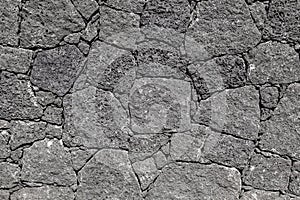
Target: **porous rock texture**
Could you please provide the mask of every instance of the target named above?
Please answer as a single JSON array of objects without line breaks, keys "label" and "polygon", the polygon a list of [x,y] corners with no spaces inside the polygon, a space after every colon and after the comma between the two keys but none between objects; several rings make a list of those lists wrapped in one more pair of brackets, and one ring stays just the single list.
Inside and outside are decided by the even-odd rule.
[{"label": "porous rock texture", "polygon": [[300,0],[41,0],[0,0],[0,200],[206,200],[300,200]]}]

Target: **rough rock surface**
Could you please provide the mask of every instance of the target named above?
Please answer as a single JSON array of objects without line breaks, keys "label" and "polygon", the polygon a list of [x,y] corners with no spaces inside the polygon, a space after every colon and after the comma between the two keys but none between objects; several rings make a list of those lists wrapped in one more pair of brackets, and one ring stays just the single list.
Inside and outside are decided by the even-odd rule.
[{"label": "rough rock surface", "polygon": [[212,200],[300,200],[300,4],[298,0],[44,0],[0,0],[0,200]]}]

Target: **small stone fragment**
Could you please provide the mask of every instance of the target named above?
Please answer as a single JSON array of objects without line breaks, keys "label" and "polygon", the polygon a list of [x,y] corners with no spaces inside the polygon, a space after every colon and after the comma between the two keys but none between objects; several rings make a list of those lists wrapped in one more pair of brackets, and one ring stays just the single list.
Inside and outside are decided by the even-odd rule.
[{"label": "small stone fragment", "polygon": [[81,41],[80,41],[78,45],[78,47],[83,54],[86,55],[89,53],[90,45],[85,42]]},{"label": "small stone fragment", "polygon": [[26,73],[29,69],[32,61],[33,53],[31,50],[19,49],[18,48],[4,47],[0,46],[0,69],[2,70],[6,70],[11,72],[20,73]]},{"label": "small stone fragment", "polygon": [[35,122],[17,121],[12,121],[10,131],[12,135],[11,138],[10,143],[9,143],[12,149],[13,150],[14,150],[23,145],[30,144],[36,141],[44,139],[46,135],[45,132],[46,127],[46,123],[44,122]]},{"label": "small stone fragment", "polygon": [[155,199],[162,199],[166,200],[181,199],[195,200],[200,199],[212,199],[221,200],[226,199],[231,200],[238,199],[239,194],[241,187],[240,174],[236,169],[223,167],[214,164],[210,165],[203,165],[193,163],[195,164],[171,164],[164,168],[162,172],[155,182],[152,188],[144,199],[150,200]]},{"label": "small stone fragment", "polygon": [[153,156],[155,163],[155,164],[157,168],[158,169],[160,170],[161,169],[166,165],[168,161],[167,162],[167,157],[165,155],[162,151],[158,151],[157,153],[153,155]]},{"label": "small stone fragment", "polygon": [[9,127],[9,122],[5,120],[2,120],[1,118],[0,123],[0,129],[8,129]]},{"label": "small stone fragment", "polygon": [[43,120],[50,123],[58,125],[61,125],[63,120],[62,117],[63,108],[59,108],[54,106],[48,106],[44,112],[42,117],[42,121]]},{"label": "small stone fragment", "polygon": [[[187,37],[195,39],[194,43],[199,43],[213,56],[217,56],[225,54],[234,54],[246,51],[253,47],[260,41],[261,35],[259,31],[256,27],[252,19],[246,2],[242,0],[214,0],[210,1],[201,1],[197,6],[197,15],[187,32]],[[186,48],[193,48],[195,45],[186,44]]]},{"label": "small stone fragment", "polygon": [[255,154],[250,161],[249,167],[243,171],[244,176],[243,177],[244,182],[248,185],[250,185],[256,188],[264,190],[286,190],[288,186],[291,166],[291,161],[282,158],[278,156],[274,156],[266,157],[259,154]]},{"label": "small stone fragment", "polygon": [[19,15],[19,7],[21,6],[21,2],[22,1],[18,0],[12,2],[9,0],[4,0],[0,2],[0,13],[2,13],[0,17],[0,44],[7,44],[17,46],[18,42],[18,38],[19,22],[20,19],[18,13]]},{"label": "small stone fragment", "polygon": [[35,182],[49,184],[55,184],[63,186],[70,186],[76,183],[76,175],[72,167],[71,156],[64,148],[61,141],[54,139],[53,140],[45,139],[46,140],[36,142],[29,148],[24,150],[24,155],[22,160],[22,164],[21,179],[28,182]]},{"label": "small stone fragment", "polygon": [[66,36],[74,32],[78,32],[84,28],[84,24],[83,20],[77,12],[75,8],[70,1],[66,0],[47,0],[43,1],[35,0],[31,0],[25,2],[23,6],[21,14],[23,19],[21,24],[20,41],[20,45],[23,47],[53,47],[60,43],[61,40]]},{"label": "small stone fragment", "polygon": [[61,99],[54,94],[50,92],[42,91],[36,91],[35,93],[37,100],[37,102],[43,106],[47,106],[51,104],[54,104],[58,106],[61,106]]},{"label": "small stone fragment", "polygon": [[33,65],[31,76],[30,78],[33,84],[45,90],[48,90],[60,96],[64,96],[72,86],[79,74],[83,66],[84,62],[84,58],[82,54],[75,46],[71,45],[65,45],[50,50],[46,50],[38,53]]},{"label": "small stone fragment", "polygon": [[135,172],[139,178],[141,185],[141,189],[144,190],[148,188],[149,186],[155,179],[159,174],[159,173],[157,169],[153,158],[149,158],[147,159],[142,161],[138,161],[132,164],[133,168]]},{"label": "small stone fragment", "polygon": [[266,108],[274,108],[276,107],[279,100],[279,92],[278,88],[274,87],[264,87],[260,89],[261,100],[261,104]]},{"label": "small stone fragment", "polygon": [[5,162],[1,162],[0,165],[0,189],[7,189],[12,188],[17,185],[19,181],[19,177],[20,169],[18,165]]},{"label": "small stone fragment", "polygon": [[0,75],[0,92],[1,96],[0,101],[0,118],[8,120],[15,119],[34,119],[39,118],[42,114],[42,108],[37,102],[37,100],[32,90],[31,85],[29,81],[25,80],[18,79],[16,75],[11,73],[3,72]]},{"label": "small stone fragment", "polygon": [[138,184],[137,180],[133,172],[126,152],[119,150],[100,150],[83,168],[79,174],[79,181],[80,185],[77,191],[77,198],[80,199],[132,199],[141,200],[140,190]]},{"label": "small stone fragment", "polygon": [[53,139],[53,138],[62,139],[63,131],[63,130],[62,126],[55,125],[49,124],[48,123],[45,131],[47,137]]},{"label": "small stone fragment", "polygon": [[249,52],[247,60],[248,60],[250,67],[249,76],[250,80],[253,84],[257,84],[274,83],[272,84],[281,83],[288,83],[298,81],[300,80],[300,65],[299,56],[295,50],[287,44],[281,44],[283,43],[269,41],[265,43],[260,44]]},{"label": "small stone fragment", "polygon": [[266,150],[277,153],[283,155],[288,155],[297,159],[300,159],[300,148],[299,144],[300,138],[300,119],[299,115],[300,111],[300,84],[297,83],[289,85],[288,87],[273,113],[272,117],[268,121],[262,122],[261,131],[262,135],[260,143],[261,150]]},{"label": "small stone fragment", "polygon": [[67,200],[74,199],[74,197],[75,197],[73,192],[70,188],[64,187],[63,187],[44,186],[40,187],[24,188],[23,188],[15,192],[11,195],[11,200],[42,200],[40,199],[47,200]]},{"label": "small stone fragment", "polygon": [[214,129],[221,131],[247,139],[254,139],[258,137],[258,133],[260,128],[260,119],[259,96],[258,91],[252,86],[244,86],[246,87],[239,88],[232,90],[226,90],[212,96],[206,100],[201,101],[197,109],[197,113],[193,116],[193,120],[198,123],[207,125]]},{"label": "small stone fragment", "polygon": [[144,135],[135,135],[129,138],[128,144],[129,150],[129,157],[132,162],[135,162],[139,160],[144,160],[149,157],[155,154],[156,153],[167,144],[169,140],[169,136],[164,134],[146,134]]}]

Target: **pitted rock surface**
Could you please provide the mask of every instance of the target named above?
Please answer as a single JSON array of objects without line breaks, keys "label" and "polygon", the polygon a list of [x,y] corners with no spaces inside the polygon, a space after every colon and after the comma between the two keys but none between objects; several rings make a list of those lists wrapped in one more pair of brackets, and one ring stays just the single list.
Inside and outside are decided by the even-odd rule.
[{"label": "pitted rock surface", "polygon": [[212,200],[300,200],[300,25],[300,0],[93,0],[1,0],[0,5],[0,200]]}]

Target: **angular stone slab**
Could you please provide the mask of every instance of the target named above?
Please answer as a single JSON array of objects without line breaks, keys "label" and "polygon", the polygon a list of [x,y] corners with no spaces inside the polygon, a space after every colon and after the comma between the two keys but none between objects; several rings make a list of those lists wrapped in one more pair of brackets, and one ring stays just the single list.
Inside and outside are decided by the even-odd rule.
[{"label": "angular stone slab", "polygon": [[[260,40],[261,36],[252,19],[246,2],[241,0],[215,0],[211,1],[201,1],[197,7],[197,16],[195,20],[191,25],[187,32],[187,36],[195,39],[195,42],[202,44],[207,51],[213,56],[227,54],[240,53],[246,51],[257,44]],[[194,46],[187,43],[185,47],[189,48]]]},{"label": "angular stone slab", "polygon": [[184,81],[159,78],[143,78],[135,81],[135,82],[131,89],[130,96],[130,102],[129,107],[131,115],[131,130],[138,133],[160,133],[166,131],[171,131],[182,132],[190,129],[190,111],[191,89],[190,83]]},{"label": "angular stone slab", "polygon": [[79,174],[79,181],[80,185],[77,191],[77,198],[80,199],[133,199],[140,200],[141,198],[138,183],[136,178],[132,170],[128,155],[126,151],[118,150],[100,150],[83,168]]},{"label": "angular stone slab", "polygon": [[286,91],[283,97],[280,101],[276,109],[274,110],[273,115],[270,119],[262,123],[262,127],[261,129],[262,135],[260,143],[260,147],[264,150],[271,151],[283,155],[288,155],[295,158],[300,159],[300,148],[299,144],[300,140],[300,120],[299,116],[300,110],[300,84],[296,83],[290,85]]},{"label": "angular stone slab", "polygon": [[29,50],[14,48],[8,47],[4,47],[0,46],[0,69],[2,70],[6,70],[12,72],[21,73],[25,73],[29,70],[32,60],[33,55],[33,51]]},{"label": "angular stone slab", "polygon": [[48,200],[67,200],[74,199],[74,195],[73,191],[69,188],[63,187],[43,186],[42,187],[24,188],[21,189],[17,191],[12,194],[10,199],[13,200],[41,200],[39,199]]},{"label": "angular stone slab", "polygon": [[249,75],[250,81],[254,84],[261,84],[270,83],[274,84],[279,83],[288,83],[300,80],[300,63],[299,56],[295,50],[287,44],[283,44],[278,42],[272,42],[271,41],[264,43],[260,44],[249,52],[247,60],[248,60],[250,67]]},{"label": "angular stone slab", "polygon": [[65,97],[64,100],[64,113],[65,119],[64,138],[64,142],[71,146],[84,146],[92,148],[115,147],[126,147],[126,142],[129,134],[125,130],[129,123],[129,120],[125,110],[120,103],[111,92],[109,92],[90,86],[87,88],[79,91]]},{"label": "angular stone slab", "polygon": [[52,49],[43,51],[38,53],[33,64],[32,72],[30,78],[33,84],[41,88],[52,92],[60,96],[65,95],[71,88],[76,79],[79,75],[81,70],[83,67],[85,60],[83,56],[79,50],[75,46],[71,45],[65,45]]},{"label": "angular stone slab", "polygon": [[226,132],[233,135],[247,139],[254,139],[258,137],[258,133],[260,128],[260,119],[259,96],[258,91],[252,86],[246,86],[241,88],[226,90],[222,92],[216,94],[206,100],[201,101],[193,118],[196,123],[205,124],[216,130]]},{"label": "angular stone slab", "polygon": [[181,199],[198,200],[196,199],[210,200],[208,199],[222,200],[226,199],[231,200],[236,200],[238,199],[241,188],[240,174],[236,169],[223,167],[216,165],[186,164],[171,164],[163,169],[162,173],[157,179],[152,188],[146,196],[145,199],[149,200],[156,199],[162,199],[166,200]]},{"label": "angular stone slab", "polygon": [[20,45],[23,47],[53,47],[60,43],[63,38],[69,34],[80,31],[84,28],[84,24],[83,20],[78,13],[72,3],[68,0],[47,0],[43,1],[35,0],[31,0],[25,2],[21,13],[23,18],[21,25],[20,40]]},{"label": "angular stone slab", "polygon": [[14,119],[33,119],[41,117],[42,113],[42,108],[37,102],[37,100],[32,90],[30,82],[28,80],[24,80],[18,79],[16,75],[11,73],[3,72],[0,75],[0,92],[1,96],[0,101],[0,118],[9,120]]},{"label": "angular stone slab", "polygon": [[240,139],[231,136],[213,132],[207,138],[203,148],[203,157],[208,160],[228,166],[237,167],[235,168],[241,169],[245,168],[248,164],[249,159],[254,151],[255,146],[254,142]]},{"label": "angular stone slab", "polygon": [[293,194],[300,196],[300,162],[298,161],[299,162],[295,162],[293,165],[292,171],[292,175],[290,180],[289,189]]},{"label": "angular stone slab", "polygon": [[40,141],[36,142],[29,148],[24,150],[24,156],[23,154],[22,164],[21,179],[26,182],[33,182],[49,184],[56,184],[62,186],[70,186],[76,183],[76,176],[75,172],[72,167],[71,158],[70,154],[64,149],[62,142],[56,139],[51,140],[47,139]]},{"label": "angular stone slab", "polygon": [[246,184],[262,190],[286,190],[288,186],[289,182],[289,178],[291,169],[291,161],[282,158],[278,156],[273,156],[267,157],[260,154],[255,154],[251,159],[248,168],[243,171],[243,180]]},{"label": "angular stone slab", "polygon": [[9,144],[12,150],[14,150],[23,145],[29,144],[35,142],[35,141],[44,139],[46,135],[45,131],[46,129],[46,123],[44,122],[36,122],[16,121],[12,121],[10,130],[11,136],[10,142]]}]

